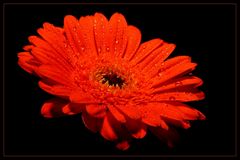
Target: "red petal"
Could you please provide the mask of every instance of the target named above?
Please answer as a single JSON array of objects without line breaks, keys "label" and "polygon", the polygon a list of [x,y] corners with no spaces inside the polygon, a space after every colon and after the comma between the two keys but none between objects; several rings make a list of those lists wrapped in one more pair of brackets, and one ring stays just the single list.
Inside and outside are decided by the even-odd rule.
[{"label": "red petal", "polygon": [[143,70],[144,71],[151,69],[152,71],[153,67],[159,70],[158,66],[159,67],[161,67],[162,62],[168,57],[175,48],[175,45],[173,44],[171,44],[164,42],[157,48],[148,56],[138,65],[140,69],[141,67]]},{"label": "red petal", "polygon": [[123,151],[128,149],[130,146],[128,141],[126,140],[124,141],[118,142],[116,146],[118,149],[123,150]]},{"label": "red petal", "polygon": [[116,133],[113,128],[113,127],[110,122],[110,118],[108,113],[107,116],[104,117],[102,128],[100,132],[101,134],[105,139],[113,141],[113,140],[117,140],[118,137]]},{"label": "red petal", "polygon": [[93,97],[86,93],[81,91],[73,91],[70,96],[70,98],[71,102],[76,103],[81,103],[90,104],[94,104],[98,103],[97,100],[96,101]]},{"label": "red petal", "polygon": [[65,72],[65,73],[72,72],[73,68],[72,67],[67,61],[66,59],[60,57],[59,55],[55,54],[51,51],[47,51],[39,47],[33,47],[31,51],[32,54],[34,58],[43,64],[50,65],[54,68],[56,68]]},{"label": "red petal", "polygon": [[108,106],[109,111],[110,111],[115,118],[117,120],[122,123],[125,123],[126,121],[126,120],[125,116],[118,111],[115,107],[110,105],[111,106]]},{"label": "red petal", "polygon": [[201,85],[202,85],[203,81],[199,78],[194,76],[185,76],[183,77],[177,78],[170,81],[168,82],[170,83],[163,85],[165,86],[161,86],[158,88],[154,89],[151,93],[153,94],[162,92],[177,91],[175,90],[181,88],[185,87],[189,87],[187,86],[195,88]]},{"label": "red petal", "polygon": [[91,116],[86,112],[83,112],[82,115],[82,119],[84,124],[87,128],[93,132],[101,131],[100,130],[103,123],[103,120],[99,118],[95,118]]},{"label": "red petal", "polygon": [[90,115],[97,118],[103,118],[106,114],[106,106],[102,105],[89,104],[91,105],[86,105],[86,110],[88,113]]},{"label": "red petal", "polygon": [[147,128],[145,124],[144,125],[141,121],[130,119],[130,117],[127,121],[126,126],[131,135],[135,138],[139,139],[144,138],[147,132]]},{"label": "red petal", "polygon": [[[74,16],[68,15],[64,17],[64,28],[68,42],[70,45],[73,51],[72,56],[73,56],[78,53],[82,55],[85,53],[83,53],[85,49],[86,49],[84,45],[85,45],[83,41],[84,41],[83,38],[82,34],[80,32],[79,22]],[[83,50],[80,48],[84,48],[84,50]]]},{"label": "red petal", "polygon": [[71,88],[61,85],[49,85],[42,81],[38,81],[40,82],[38,84],[40,88],[49,93],[55,95],[63,97],[69,97],[71,92]]},{"label": "red petal", "polygon": [[41,113],[44,117],[49,118],[57,117],[66,115],[62,112],[62,108],[66,106],[68,103],[68,102],[61,99],[56,98],[54,99],[48,100],[48,101],[44,103],[41,109]]},{"label": "red petal", "polygon": [[[49,51],[52,51],[52,54],[55,54],[59,59],[61,58],[63,60],[67,59],[66,48],[66,39],[64,33],[60,31],[59,30],[58,28],[53,26],[54,25],[47,23],[45,23],[43,24],[44,28],[41,28],[37,30],[38,32],[43,38],[47,43],[41,42],[41,47],[42,47]],[[42,46],[43,45],[45,46]]]},{"label": "red petal", "polygon": [[196,65],[197,65],[196,63],[192,63],[184,61],[180,63],[168,69],[167,69],[159,74],[159,76],[153,79],[152,80],[152,87],[156,87],[160,86],[165,82],[175,77],[186,74],[186,73],[190,72],[195,69]]},{"label": "red petal", "polygon": [[153,102],[156,102],[171,101],[169,102],[174,101],[178,101],[182,102],[195,101],[201,100],[205,98],[205,96],[203,92],[196,89],[187,89],[189,90],[181,91],[169,92],[165,92],[158,94],[154,95],[152,99]]},{"label": "red petal", "polygon": [[145,72],[147,76],[152,77],[156,76],[164,63],[162,62],[172,53],[176,46],[177,45],[173,44],[164,43],[164,44],[154,51],[152,52],[151,56],[147,57],[143,62],[139,64],[139,68],[144,70],[141,71],[144,72]]},{"label": "red petal", "polygon": [[[18,59],[19,57],[18,62],[19,66],[27,72],[31,74],[34,72],[38,65],[36,65],[40,62],[37,62],[29,52],[22,52],[18,54]],[[33,63],[34,62],[35,60],[35,63]],[[32,60],[32,63],[31,62]]]},{"label": "red petal", "polygon": [[177,108],[184,116],[184,119],[187,120],[195,120],[199,119],[201,120],[205,120],[206,118],[201,112],[185,104],[176,102],[171,102],[173,103],[169,103],[169,105],[173,105],[172,106]]},{"label": "red petal", "polygon": [[135,55],[138,48],[140,44],[141,40],[141,33],[138,28],[137,28],[133,26],[128,26],[127,29],[127,35],[128,37],[126,50],[124,55],[124,59],[129,60]]},{"label": "red petal", "polygon": [[41,65],[38,69],[37,71],[38,75],[42,77],[45,81],[45,82],[49,81],[50,83],[48,84],[52,84],[54,82],[57,84],[55,85],[61,84],[67,86],[71,86],[71,80],[68,78],[70,77],[68,73],[62,71],[49,65]]},{"label": "red petal", "polygon": [[84,46],[83,46],[89,54],[93,55],[97,55],[96,45],[95,45],[94,28],[94,21],[93,16],[88,16],[84,17],[81,17],[79,21],[79,30],[78,35],[83,38],[81,39],[83,42]]},{"label": "red petal", "polygon": [[159,127],[155,128],[156,127],[149,127],[150,131],[161,140],[166,142],[167,143],[169,147],[173,147],[175,143],[179,141],[179,136],[175,129],[171,128],[170,128],[167,130],[165,130]]},{"label": "red petal", "polygon": [[142,44],[141,44],[136,53],[130,60],[131,60],[131,64],[133,64],[133,66],[134,66],[142,61],[149,55],[164,42],[160,39],[154,39],[149,41],[148,41]]},{"label": "red petal", "polygon": [[126,47],[127,43],[127,23],[123,15],[119,14],[120,13],[116,13],[112,15],[109,22],[109,30],[108,37],[109,43],[110,53],[115,56],[119,56],[122,57]]},{"label": "red petal", "polygon": [[155,106],[157,105],[151,104],[146,104],[148,105],[139,106],[139,109],[138,109],[141,113],[142,117],[142,121],[147,124],[151,126],[158,127],[156,126],[161,126],[163,128],[167,130],[168,128],[168,126],[162,118],[161,120],[161,117],[159,113],[159,108]]},{"label": "red petal", "polygon": [[96,45],[97,50],[99,55],[104,52],[106,51],[107,44],[108,42],[107,37],[108,25],[108,21],[104,15],[99,13],[95,13],[94,18],[93,16],[94,20],[94,25],[93,30],[94,28],[94,33]]},{"label": "red petal", "polygon": [[85,105],[70,103],[68,104],[62,108],[62,112],[65,114],[71,115],[79,113],[83,111],[85,107]]},{"label": "red petal", "polygon": [[133,119],[140,119],[141,117],[141,116],[137,111],[135,106],[127,105],[116,105],[117,108],[126,115]]}]

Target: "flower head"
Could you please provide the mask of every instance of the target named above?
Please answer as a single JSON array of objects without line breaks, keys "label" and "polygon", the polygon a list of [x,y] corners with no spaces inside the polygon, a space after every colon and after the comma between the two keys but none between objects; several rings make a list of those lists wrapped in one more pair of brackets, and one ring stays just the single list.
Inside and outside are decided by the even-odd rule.
[{"label": "flower head", "polygon": [[81,17],[79,20],[68,14],[64,19],[64,24],[63,28],[54,26],[48,23],[44,23],[42,28],[37,30],[40,36],[30,36],[29,40],[31,44],[24,47],[25,51],[18,54],[19,59],[18,63],[26,72],[36,75],[40,77],[39,86],[45,91],[57,97],[44,103],[41,110],[43,116],[49,118],[66,115],[71,115],[81,113],[82,119],[86,127],[94,132],[99,132],[107,140],[115,141],[118,148],[124,150],[129,147],[129,143],[132,138],[143,138],[146,134],[148,129],[171,146],[177,137],[174,126],[178,126],[184,128],[189,128],[191,120],[205,119],[205,116],[197,110],[183,103],[184,102],[200,100],[204,98],[204,93],[196,88],[204,83],[200,78],[187,74],[196,68],[196,63],[192,63],[190,56],[178,56],[173,58],[167,59],[170,53],[175,49],[175,45],[164,41],[158,38],[145,42],[141,44],[141,32],[134,26],[128,25],[123,15],[117,13],[113,14],[109,21],[101,13],[97,13],[92,16]]}]

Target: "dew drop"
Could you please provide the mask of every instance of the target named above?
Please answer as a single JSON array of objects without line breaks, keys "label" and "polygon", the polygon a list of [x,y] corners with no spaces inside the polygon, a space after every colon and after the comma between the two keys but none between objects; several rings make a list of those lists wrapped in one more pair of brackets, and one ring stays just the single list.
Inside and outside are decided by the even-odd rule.
[{"label": "dew drop", "polygon": [[164,66],[166,64],[163,62],[162,61],[161,66]]},{"label": "dew drop", "polygon": [[161,77],[162,75],[162,73],[157,74]]},{"label": "dew drop", "polygon": [[74,33],[76,31],[76,27],[74,27],[73,29]]},{"label": "dew drop", "polygon": [[85,49],[84,46],[83,48],[82,46],[81,49],[84,53]]},{"label": "dew drop", "polygon": [[67,44],[65,42],[64,47],[67,48]]},{"label": "dew drop", "polygon": [[98,48],[98,52],[101,53],[101,48]]},{"label": "dew drop", "polygon": [[178,81],[175,83],[175,87],[176,85],[177,87],[182,85],[182,82],[180,81]]},{"label": "dew drop", "polygon": [[75,81],[78,81],[78,77],[76,75],[74,78]]},{"label": "dew drop", "polygon": [[110,50],[109,46],[108,48],[107,46],[106,51],[109,52]]},{"label": "dew drop", "polygon": [[119,42],[120,41],[116,40],[115,43],[118,44]]},{"label": "dew drop", "polygon": [[175,101],[175,97],[171,96],[169,98],[170,101]]}]

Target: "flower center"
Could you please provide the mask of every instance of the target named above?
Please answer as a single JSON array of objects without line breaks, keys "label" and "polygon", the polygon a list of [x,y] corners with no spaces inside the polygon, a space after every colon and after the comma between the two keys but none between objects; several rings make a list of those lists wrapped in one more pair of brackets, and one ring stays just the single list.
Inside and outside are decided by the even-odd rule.
[{"label": "flower center", "polygon": [[108,72],[110,73],[104,74],[102,76],[101,83],[104,84],[108,84],[110,86],[118,87],[122,88],[124,84],[125,81],[124,81],[122,77],[118,76],[117,74],[113,72]]}]

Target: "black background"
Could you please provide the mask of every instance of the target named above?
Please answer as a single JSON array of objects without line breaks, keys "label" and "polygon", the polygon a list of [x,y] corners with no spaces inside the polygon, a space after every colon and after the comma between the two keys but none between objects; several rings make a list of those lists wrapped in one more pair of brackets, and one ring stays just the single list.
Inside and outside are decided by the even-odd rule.
[{"label": "black background", "polygon": [[[234,21],[235,5],[149,5],[105,5],[82,5],[68,5],[5,5],[4,19],[5,37],[4,41],[5,47],[4,58],[5,84],[5,117],[5,129],[4,127],[5,139],[4,148],[7,155],[37,155],[50,154],[67,155],[71,154],[76,155],[140,155],[167,155],[230,155],[234,154],[235,137],[234,94],[234,70],[235,25]],[[113,13],[118,12],[122,13],[126,18],[129,24],[137,26],[142,31],[142,41],[146,41],[158,37],[169,42],[175,43],[178,46],[171,56],[184,55],[188,55],[192,57],[193,61],[198,63],[198,68],[192,73],[203,79],[204,85],[200,88],[206,93],[206,97],[203,101],[188,103],[203,112],[206,116],[208,120],[194,122],[191,128],[185,131],[179,130],[182,138],[179,144],[174,149],[169,149],[160,141],[149,132],[147,136],[141,140],[134,140],[129,150],[124,152],[115,149],[114,144],[103,139],[99,134],[95,134],[89,131],[82,123],[80,115],[70,116],[52,119],[44,119],[40,114],[41,105],[52,96],[41,90],[37,85],[38,78],[28,74],[17,65],[17,53],[22,51],[22,46],[28,44],[28,36],[36,34],[36,30],[42,26],[43,22],[49,22],[58,26],[63,26],[63,19],[65,15],[70,14],[79,17],[85,15],[93,14],[97,11],[105,14],[109,18]]]}]

